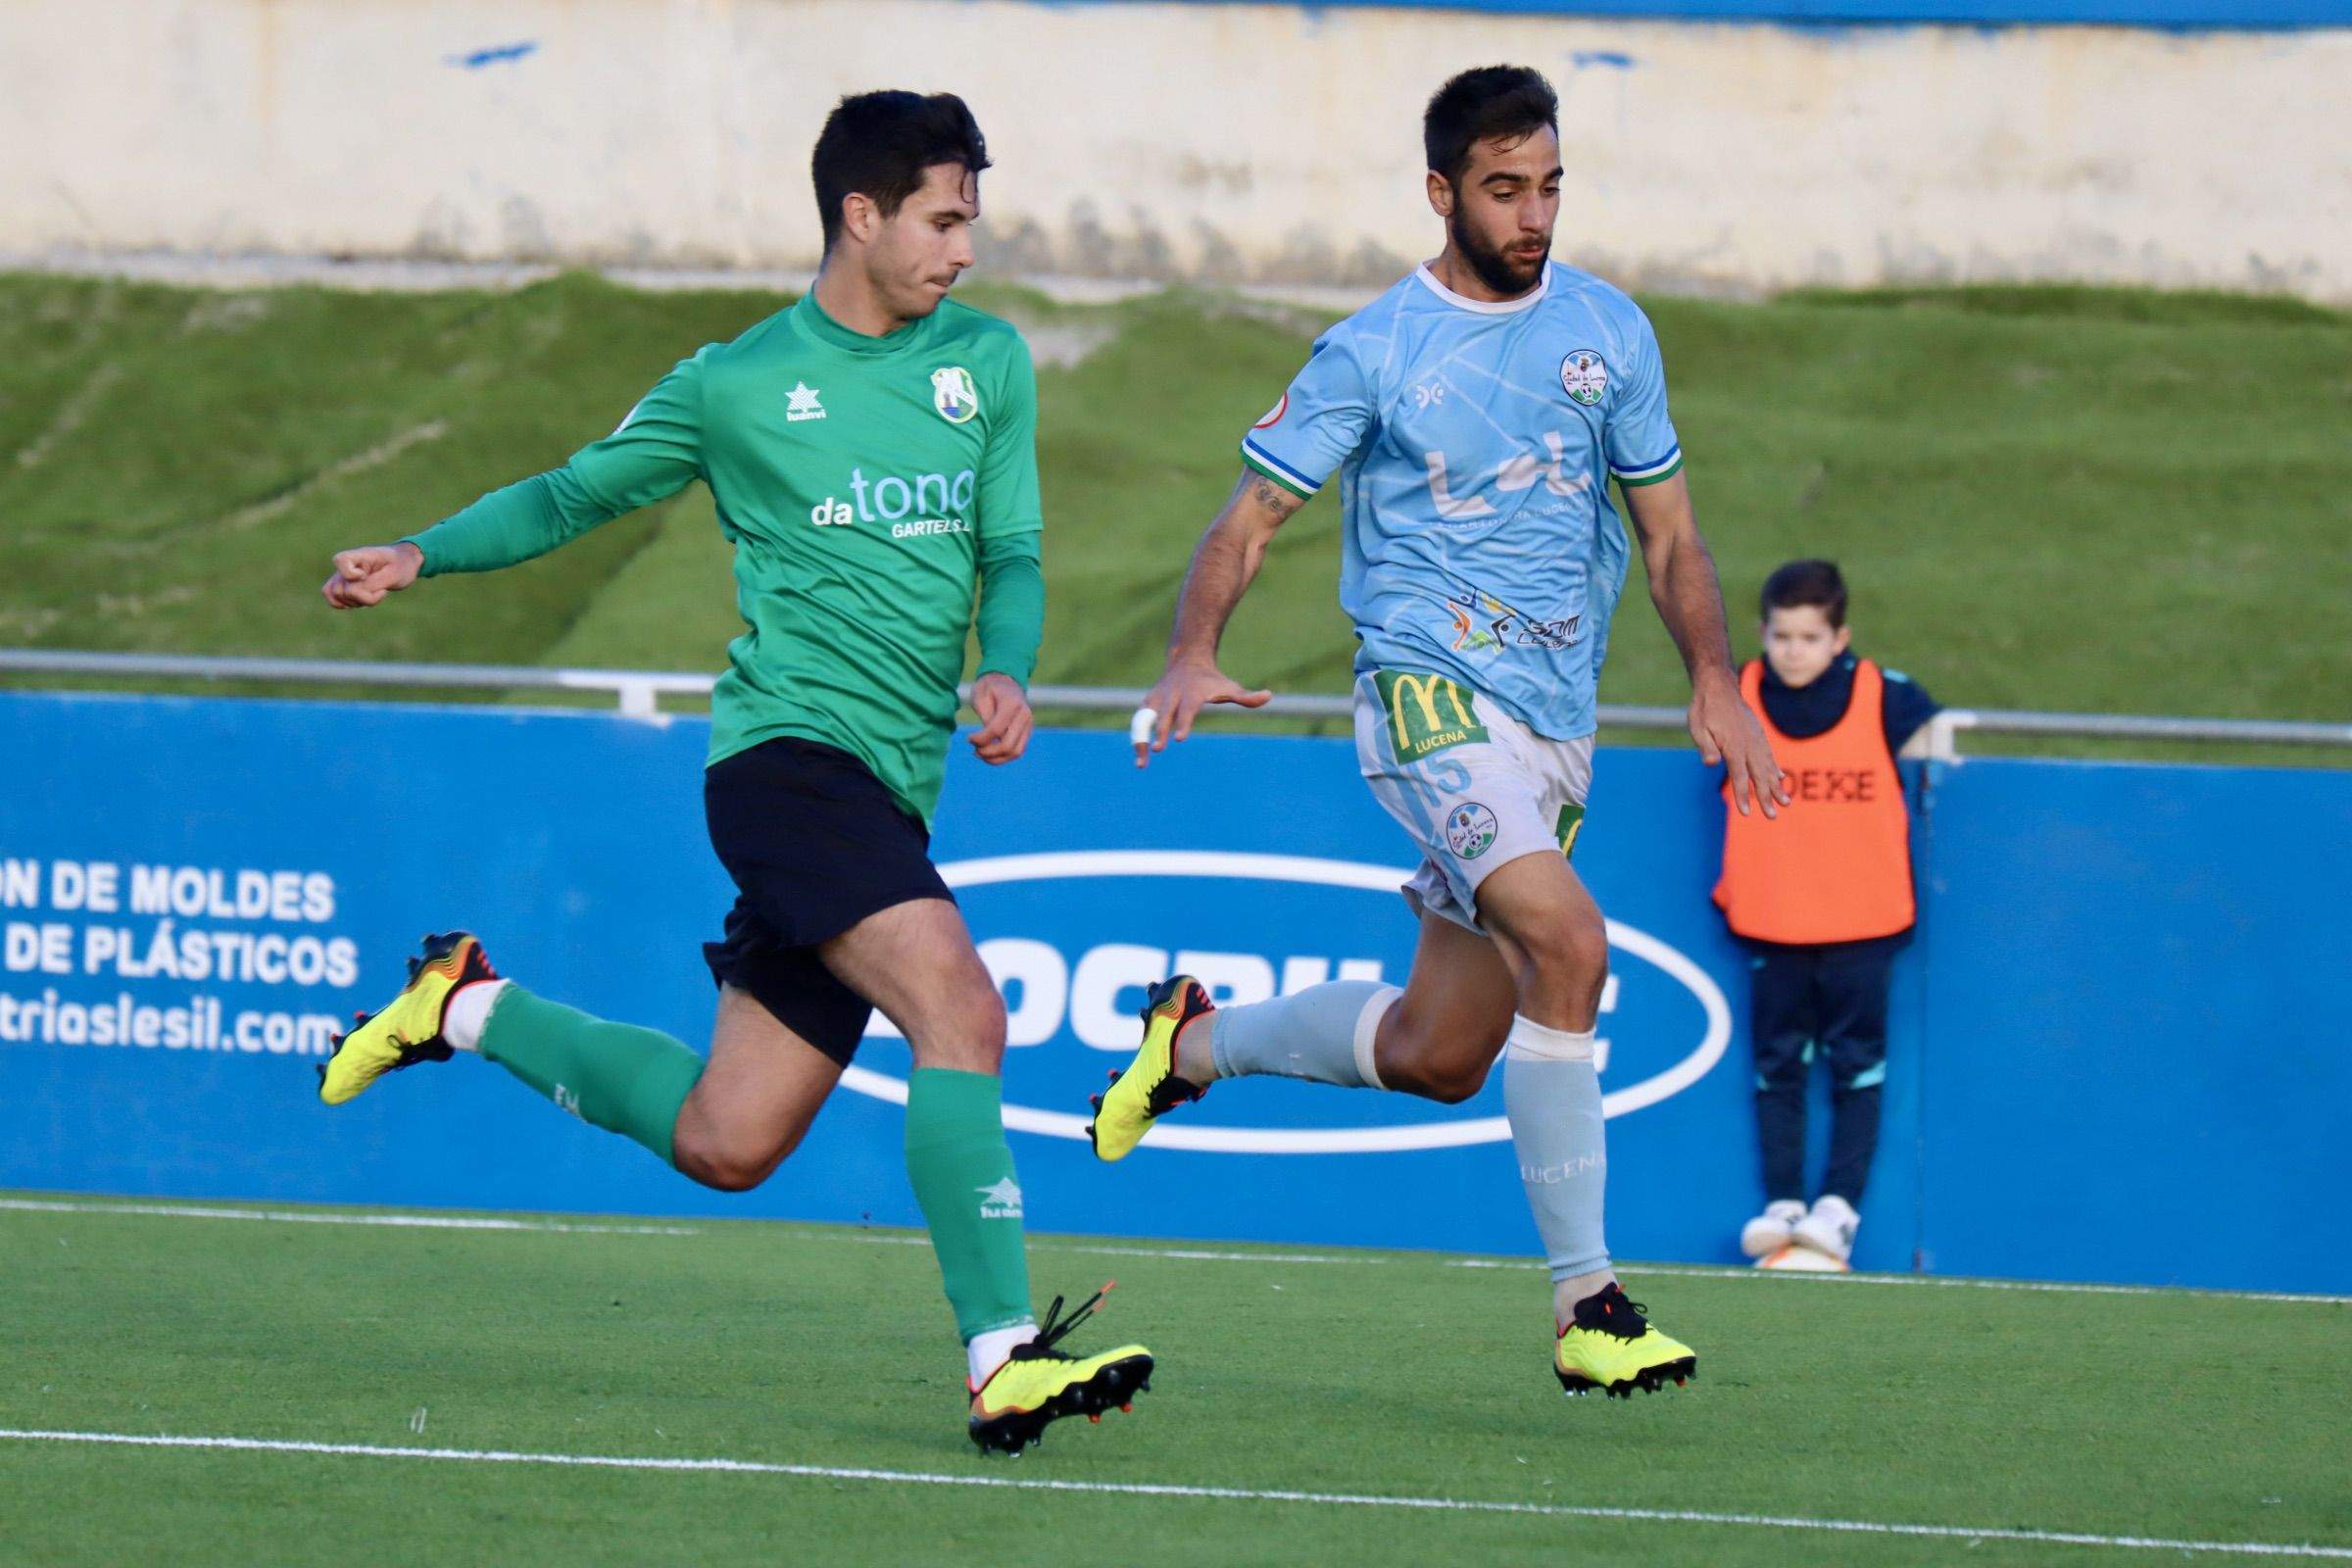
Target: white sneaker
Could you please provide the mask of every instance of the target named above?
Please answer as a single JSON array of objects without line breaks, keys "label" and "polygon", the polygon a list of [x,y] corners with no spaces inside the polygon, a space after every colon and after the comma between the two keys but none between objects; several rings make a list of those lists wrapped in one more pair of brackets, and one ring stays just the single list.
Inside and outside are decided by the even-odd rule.
[{"label": "white sneaker", "polygon": [[1746,1222],[1740,1233],[1740,1246],[1744,1254],[1752,1258],[1762,1258],[1788,1245],[1796,1225],[1806,1217],[1806,1205],[1800,1200],[1781,1200],[1768,1203],[1762,1213]]},{"label": "white sneaker", "polygon": [[1837,1195],[1825,1195],[1814,1203],[1808,1213],[1791,1228],[1791,1240],[1794,1245],[1824,1254],[1841,1264],[1848,1262],[1860,1216],[1846,1200]]}]

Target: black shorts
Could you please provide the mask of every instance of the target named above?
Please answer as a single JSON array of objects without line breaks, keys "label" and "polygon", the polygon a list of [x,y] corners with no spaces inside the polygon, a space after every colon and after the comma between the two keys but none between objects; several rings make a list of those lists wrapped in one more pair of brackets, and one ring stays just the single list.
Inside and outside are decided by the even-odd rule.
[{"label": "black shorts", "polygon": [[712,847],[740,891],[719,942],[705,944],[704,953],[715,980],[748,993],[789,1028],[835,1060],[848,1065],[870,1020],[871,1004],[833,974],[816,956],[816,947],[883,908],[917,899],[953,899],[928,856],[929,834],[858,759],[837,748],[793,736],[764,742],[710,765],[705,776],[706,814]]}]

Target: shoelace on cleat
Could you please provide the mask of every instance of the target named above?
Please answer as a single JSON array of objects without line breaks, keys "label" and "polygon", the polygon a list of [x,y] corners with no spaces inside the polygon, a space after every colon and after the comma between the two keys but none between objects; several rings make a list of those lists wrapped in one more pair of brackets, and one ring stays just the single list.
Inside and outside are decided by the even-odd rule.
[{"label": "shoelace on cleat", "polygon": [[[1206,1095],[1208,1085],[1195,1085],[1170,1071],[1147,1095],[1147,1114],[1155,1119],[1178,1105],[1199,1101]],[[1099,1115],[1102,1109],[1104,1095],[1089,1096],[1090,1104]],[[1122,1073],[1114,1068],[1108,1075],[1114,1086]]]},{"label": "shoelace on cleat", "polygon": [[[381,1070],[386,1073],[402,1070],[426,1061],[439,1062],[451,1060],[455,1050],[436,1036],[433,1042],[421,1045],[401,1041],[398,1059]],[[377,1014],[355,1010],[353,1030],[330,1036],[330,1059],[338,1053],[349,1036],[371,1021]],[[325,1064],[318,1064],[316,1069],[323,1082],[327,1070]]]},{"label": "shoelace on cleat", "polygon": [[1631,1300],[1617,1284],[1613,1282],[1598,1293],[1577,1303],[1572,1326],[1607,1334],[1625,1340],[1638,1339],[1648,1332],[1645,1305]]},{"label": "shoelace on cleat", "polygon": [[1151,1115],[1157,1117],[1181,1104],[1197,1102],[1205,1095],[1207,1087],[1180,1078],[1172,1070],[1152,1088],[1148,1097],[1147,1107]]},{"label": "shoelace on cleat", "polygon": [[1054,1348],[1055,1345],[1094,1313],[1116,1284],[1115,1280],[1107,1282],[1066,1318],[1060,1316],[1065,1298],[1057,1295],[1053,1300],[1035,1339],[1011,1349],[1008,1359],[1077,1359]]}]

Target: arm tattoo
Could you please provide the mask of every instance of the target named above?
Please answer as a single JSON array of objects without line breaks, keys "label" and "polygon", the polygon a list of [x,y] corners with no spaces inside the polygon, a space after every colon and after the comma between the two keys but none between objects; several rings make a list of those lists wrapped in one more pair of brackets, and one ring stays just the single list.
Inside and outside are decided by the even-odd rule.
[{"label": "arm tattoo", "polygon": [[1260,474],[1252,471],[1247,475],[1248,493],[1252,500],[1279,518],[1286,518],[1304,504],[1302,499]]}]

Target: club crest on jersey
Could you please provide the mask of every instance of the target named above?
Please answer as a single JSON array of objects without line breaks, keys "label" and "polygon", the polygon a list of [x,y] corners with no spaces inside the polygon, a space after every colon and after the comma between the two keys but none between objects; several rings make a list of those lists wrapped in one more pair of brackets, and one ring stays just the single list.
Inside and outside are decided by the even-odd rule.
[{"label": "club crest on jersey", "polygon": [[1572,402],[1588,407],[1599,404],[1607,389],[1607,371],[1605,363],[1596,350],[1581,349],[1570,353],[1561,363],[1560,375],[1564,390]]},{"label": "club crest on jersey", "polygon": [[969,421],[979,411],[976,386],[969,371],[961,367],[945,367],[930,373],[935,410],[951,423],[960,424]]}]

